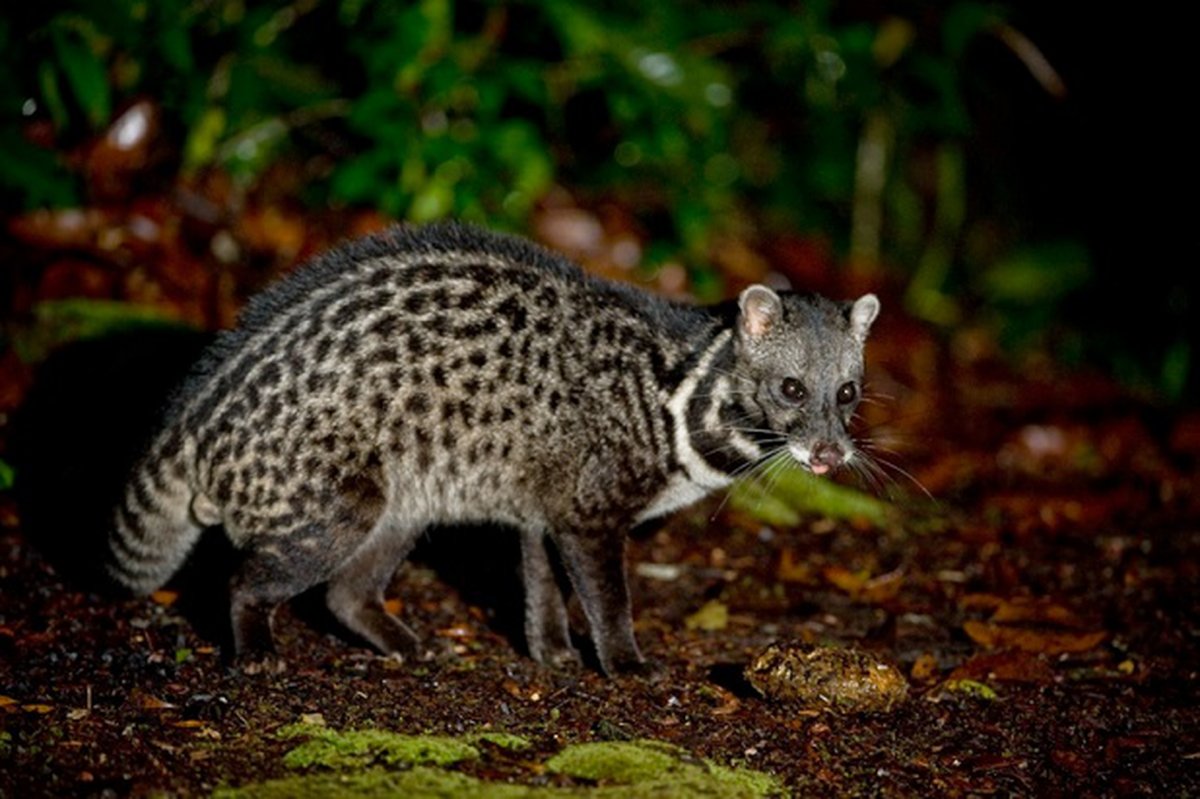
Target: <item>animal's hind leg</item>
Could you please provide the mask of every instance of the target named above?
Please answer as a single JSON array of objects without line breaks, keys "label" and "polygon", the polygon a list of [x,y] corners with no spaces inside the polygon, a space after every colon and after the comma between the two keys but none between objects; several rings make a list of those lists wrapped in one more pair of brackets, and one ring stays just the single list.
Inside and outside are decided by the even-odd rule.
[{"label": "animal's hind leg", "polygon": [[325,580],[329,573],[328,565],[317,550],[295,545],[284,548],[277,545],[251,547],[246,559],[235,573],[230,583],[230,609],[235,653],[239,658],[252,657],[274,653],[274,639],[272,625],[274,612],[278,605]]},{"label": "animal's hind leg", "polygon": [[363,638],[385,654],[411,655],[417,651],[419,640],[409,627],[384,607],[384,592],[398,568],[414,546],[421,530],[395,525],[382,520],[355,552],[337,568],[329,583],[326,599],[328,608],[346,627]]}]

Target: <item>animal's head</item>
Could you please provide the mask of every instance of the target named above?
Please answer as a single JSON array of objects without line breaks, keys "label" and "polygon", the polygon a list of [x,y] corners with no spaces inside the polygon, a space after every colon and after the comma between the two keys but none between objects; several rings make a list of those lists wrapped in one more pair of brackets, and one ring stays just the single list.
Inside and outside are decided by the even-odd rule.
[{"label": "animal's head", "polygon": [[753,285],[740,294],[736,339],[739,389],[747,406],[759,409],[769,429],[786,438],[786,448],[797,461],[815,474],[823,474],[844,465],[856,450],[847,427],[862,397],[863,347],[870,328],[881,307],[877,298],[869,293],[852,302],[836,302],[817,296],[779,293],[763,285]]}]

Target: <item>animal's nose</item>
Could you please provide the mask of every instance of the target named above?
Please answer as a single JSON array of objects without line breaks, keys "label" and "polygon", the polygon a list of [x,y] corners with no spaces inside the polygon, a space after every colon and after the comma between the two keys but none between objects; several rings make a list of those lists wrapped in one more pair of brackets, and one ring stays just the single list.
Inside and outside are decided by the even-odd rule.
[{"label": "animal's nose", "polygon": [[839,445],[829,442],[819,442],[813,448],[810,460],[810,469],[817,474],[821,474],[841,466],[844,461],[844,454],[842,449]]}]

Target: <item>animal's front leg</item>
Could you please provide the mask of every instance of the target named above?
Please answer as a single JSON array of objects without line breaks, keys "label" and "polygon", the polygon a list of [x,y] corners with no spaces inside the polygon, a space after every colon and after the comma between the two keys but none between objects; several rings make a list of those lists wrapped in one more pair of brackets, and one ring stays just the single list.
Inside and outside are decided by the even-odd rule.
[{"label": "animal's front leg", "polygon": [[640,670],[644,661],[634,637],[630,597],[626,580],[624,561],[625,538],[623,531],[615,533],[609,530],[585,530],[576,528],[556,535],[555,539],[573,587],[581,602],[602,669],[610,675],[623,671]]}]

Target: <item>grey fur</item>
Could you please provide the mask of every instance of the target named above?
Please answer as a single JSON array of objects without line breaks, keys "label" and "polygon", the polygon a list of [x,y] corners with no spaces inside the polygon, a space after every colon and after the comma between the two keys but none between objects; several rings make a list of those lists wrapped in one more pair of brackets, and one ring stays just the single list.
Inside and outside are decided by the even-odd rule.
[{"label": "grey fur", "polygon": [[[178,393],[160,433],[130,479],[111,534],[111,575],[136,592],[153,591],[178,570],[204,526],[219,524],[247,558],[231,582],[231,612],[238,653],[271,647],[270,614],[278,603],[325,582],[329,607],[345,625],[384,652],[411,653],[418,642],[412,631],[383,608],[383,591],[423,530],[439,524],[493,522],[521,530],[529,652],[541,662],[572,661],[564,600],[553,579],[549,547],[558,553],[585,612],[600,663],[607,673],[640,665],[624,568],[624,533],[633,525],[691,503],[784,446],[814,472],[838,465],[854,452],[845,426],[858,400],[863,341],[879,305],[870,294],[853,305],[752,287],[745,295],[774,316],[752,326],[735,302],[709,308],[686,307],[588,276],[563,259],[523,240],[455,224],[391,230],[327,253],[252,301],[234,331],[222,335]],[[780,394],[784,378],[798,379],[806,389],[802,402]],[[855,399],[838,404],[837,391],[852,382]]]}]

